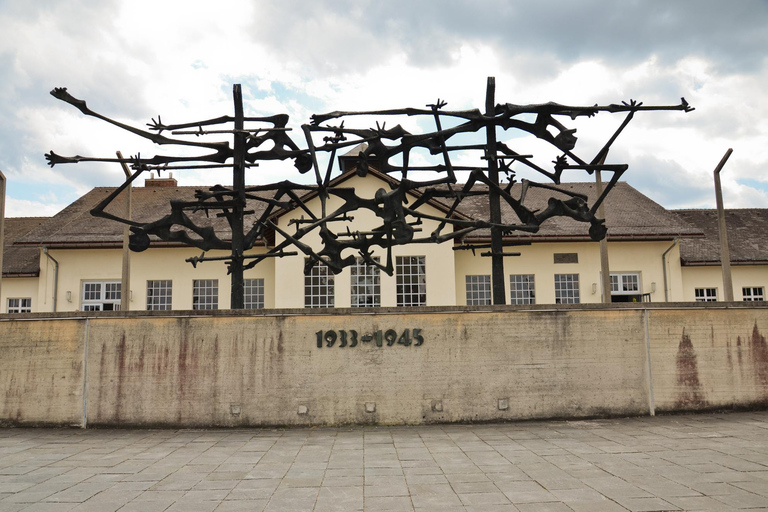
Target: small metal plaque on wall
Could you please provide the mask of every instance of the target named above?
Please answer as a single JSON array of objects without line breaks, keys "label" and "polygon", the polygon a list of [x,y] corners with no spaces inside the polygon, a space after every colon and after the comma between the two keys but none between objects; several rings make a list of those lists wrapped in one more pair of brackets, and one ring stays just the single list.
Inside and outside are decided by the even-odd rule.
[{"label": "small metal plaque on wall", "polygon": [[554,264],[565,264],[578,263],[578,253],[554,253]]}]

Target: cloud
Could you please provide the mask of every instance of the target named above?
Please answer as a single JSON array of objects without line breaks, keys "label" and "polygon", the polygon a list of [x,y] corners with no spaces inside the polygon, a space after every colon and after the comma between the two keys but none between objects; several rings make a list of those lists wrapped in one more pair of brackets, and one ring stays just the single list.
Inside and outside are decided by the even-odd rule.
[{"label": "cloud", "polygon": [[[441,97],[450,109],[483,108],[486,76],[497,77],[496,100],[521,104],[551,101],[578,104],[608,103],[635,98],[650,104],[675,104],[682,95],[698,110],[692,113],[639,113],[615,145],[610,157],[631,164],[628,179],[665,206],[705,204],[705,193],[700,188],[727,147],[735,148],[723,181],[735,204],[768,205],[759,183],[768,183],[764,173],[768,160],[768,108],[763,91],[767,79],[768,3],[746,0],[733,4],[711,1],[546,2],[493,0],[430,2],[374,2],[369,0],[254,2],[235,0],[217,4],[195,1],[0,0],[0,118],[0,167],[9,178],[9,195],[33,203],[55,186],[58,201],[70,201],[93,186],[118,185],[123,173],[117,165],[83,164],[47,168],[42,154],[52,149],[61,154],[111,157],[117,148],[127,154],[151,155],[177,152],[178,148],[157,146],[82,114],[47,94],[55,86],[64,86],[101,113],[140,128],[160,113],[167,124],[232,114],[232,83],[243,83],[246,111],[255,115],[289,113],[293,139],[304,148],[301,126],[314,113],[340,109],[355,110],[426,105]],[[621,120],[621,116],[602,115],[565,123],[578,129],[580,152],[593,156]],[[272,162],[248,173],[251,184],[297,176],[290,164]],[[176,172],[181,184],[227,183],[227,172]],[[387,127],[399,123],[411,132],[432,129],[429,123],[411,118],[387,119]],[[372,127],[374,118],[355,118],[356,127]],[[544,151],[539,159],[547,165],[554,156]],[[517,138],[513,142],[523,148],[530,140]],[[664,180],[665,173],[682,179]]]},{"label": "cloud", "polygon": [[747,0],[734,5],[715,0],[666,2],[608,2],[597,0],[551,2],[491,0],[441,2],[438,7],[433,2],[396,0],[386,2],[364,1],[289,1],[263,5],[254,12],[252,37],[287,60],[302,62],[322,73],[340,73],[352,68],[363,69],[377,66],[385,55],[403,53],[411,64],[421,67],[447,66],[462,44],[483,42],[494,46],[500,54],[513,55],[521,53],[534,54],[551,63],[568,63],[599,58],[616,65],[633,65],[657,53],[668,64],[691,55],[715,61],[725,70],[750,70],[761,64],[768,38],[765,28],[768,21],[768,6],[758,0]]}]

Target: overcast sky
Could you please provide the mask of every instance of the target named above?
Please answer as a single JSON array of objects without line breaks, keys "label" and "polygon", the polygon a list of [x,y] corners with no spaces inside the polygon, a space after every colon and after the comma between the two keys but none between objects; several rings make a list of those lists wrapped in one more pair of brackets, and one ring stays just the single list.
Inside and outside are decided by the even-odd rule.
[{"label": "overcast sky", "polygon": [[[169,152],[89,117],[49,95],[50,89],[62,86],[104,115],[141,127],[159,114],[169,124],[232,114],[232,83],[242,83],[247,115],[290,114],[293,138],[303,147],[300,127],[315,113],[338,110],[425,106],[439,98],[448,101],[448,109],[484,108],[486,77],[496,76],[496,102],[522,104],[552,101],[580,105],[606,104],[635,99],[648,104],[673,105],[685,97],[695,112],[640,112],[614,145],[607,163],[629,163],[626,181],[666,207],[714,207],[712,172],[728,147],[735,150],[722,175],[726,207],[768,207],[768,1],[520,1],[504,0],[442,1],[297,1],[34,0],[0,0],[0,168],[8,179],[7,216],[52,215],[94,186],[118,186],[123,178],[118,165],[84,164],[47,167],[43,153],[112,157],[117,149],[127,155]],[[591,156],[622,120],[618,115],[604,114],[578,121],[579,153]],[[294,176],[289,163],[250,170],[248,181],[255,184]],[[176,175],[181,185],[228,183],[226,174],[191,172]],[[523,153],[527,139],[509,142]],[[570,182],[592,179],[573,173]]]}]

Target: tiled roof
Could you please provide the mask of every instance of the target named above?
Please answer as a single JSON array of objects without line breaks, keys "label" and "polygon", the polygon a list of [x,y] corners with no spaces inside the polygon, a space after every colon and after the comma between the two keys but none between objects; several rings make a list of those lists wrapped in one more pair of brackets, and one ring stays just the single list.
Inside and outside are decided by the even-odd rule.
[{"label": "tiled roof", "polygon": [[[21,239],[19,243],[52,246],[113,246],[122,244],[123,224],[116,221],[92,216],[90,211],[116,189],[109,187],[96,187]],[[132,219],[141,222],[155,221],[171,213],[170,201],[195,201],[195,191],[209,188],[200,186],[185,186],[181,187],[134,187],[132,193]],[[199,226],[213,226],[220,239],[231,240],[231,234],[227,219],[216,216],[217,211],[212,211],[208,218],[203,211],[184,211]],[[124,194],[120,194],[105,211],[124,218]],[[249,201],[246,209],[254,211],[254,216],[264,212],[265,203],[260,201]],[[159,241],[152,237],[154,243]],[[198,236],[190,232],[193,237]]]},{"label": "tiled roof", "polygon": [[[660,239],[669,239],[681,236],[701,236],[701,230],[690,225],[644,195],[625,182],[618,182],[605,199],[605,216],[609,240]],[[589,223],[580,222],[567,217],[554,217],[543,222],[538,233],[514,232],[506,238],[524,241],[567,240],[588,240]],[[532,210],[545,210],[550,197],[566,200],[571,196],[546,189],[530,187],[523,205]],[[472,196],[462,202],[461,211],[471,217],[489,219],[488,197],[484,196]],[[583,194],[588,197],[588,204],[592,205],[598,196],[595,183],[580,183],[564,183],[556,187],[562,190]],[[517,216],[511,208],[502,200],[502,218],[505,223],[519,223]],[[468,240],[491,236],[488,229],[484,232],[474,232]],[[511,193],[512,197],[520,198],[521,184],[514,184]],[[473,187],[485,189],[485,185]]]},{"label": "tiled roof", "polygon": [[39,272],[39,251],[37,247],[19,246],[12,245],[16,240],[25,235],[50,218],[48,217],[22,217],[20,218],[6,218],[4,226],[4,240],[3,265],[2,272],[4,276],[19,275],[19,274],[32,275],[37,275]]},{"label": "tiled roof", "polygon": [[[768,243],[766,243],[766,233],[768,233],[768,209],[725,209],[725,215],[731,264],[768,264]],[[695,241],[681,240],[680,245],[681,261],[683,265],[720,265],[720,248],[717,210],[691,209],[689,210],[673,210],[673,213],[686,222],[697,227],[704,232],[704,238]]]},{"label": "tiled roof", "polygon": [[[701,236],[701,231],[685,222],[625,183],[619,182],[606,199],[606,215],[609,240],[658,239],[669,239],[680,236]],[[117,222],[92,216],[89,211],[111,193],[114,188],[95,188],[21,239],[20,243],[36,245],[59,246],[119,246],[122,242],[123,225]],[[171,212],[170,200],[193,201],[195,190],[207,187],[134,187],[133,192],[133,220],[146,222],[154,221]],[[564,217],[555,217],[544,222],[538,233],[514,232],[508,238],[524,241],[542,241],[589,240],[588,232],[589,224]],[[482,195],[466,197],[456,213],[463,218],[488,219],[488,197]],[[549,197],[566,199],[570,196],[549,190],[531,187],[524,204],[531,209],[545,210]],[[213,226],[221,239],[229,239],[231,235],[226,219],[212,215],[209,219],[201,212],[186,212],[198,225]],[[586,194],[591,205],[597,197],[595,183],[566,183],[558,186],[563,190]],[[516,215],[509,206],[502,202],[502,215],[505,223],[518,223]],[[251,200],[246,209],[254,211],[254,217],[264,212],[265,202]],[[124,201],[119,196],[107,211],[122,216]],[[489,230],[474,232],[466,241],[481,240],[489,236]],[[431,203],[446,210],[452,201],[447,199],[438,199]],[[512,197],[520,197],[520,185],[516,184],[512,190]],[[484,189],[483,184],[474,189]]]}]

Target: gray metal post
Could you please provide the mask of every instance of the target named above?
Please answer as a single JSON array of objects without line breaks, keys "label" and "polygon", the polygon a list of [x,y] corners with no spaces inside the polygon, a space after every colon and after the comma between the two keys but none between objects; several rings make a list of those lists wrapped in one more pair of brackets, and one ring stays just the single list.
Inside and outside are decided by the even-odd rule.
[{"label": "gray metal post", "polygon": [[[601,281],[602,299],[603,303],[611,303],[611,292],[608,249],[607,236],[600,240]],[[603,192],[603,190],[600,170],[595,170],[597,195],[599,198]],[[604,207],[604,202],[599,205],[597,213],[600,218],[605,218]],[[599,165],[603,164],[605,160],[604,155]]]},{"label": "gray metal post", "polygon": [[732,279],[725,216],[723,204],[720,176],[720,172],[733,151],[730,147],[721,160],[714,172],[714,176],[718,221],[720,245],[720,256],[723,280],[724,298],[725,302],[731,302],[734,300]]},{"label": "gray metal post", "polygon": [[[5,213],[6,182],[4,174],[0,170],[0,296],[1,298],[2,282],[2,275],[3,257],[5,237],[4,231]],[[0,304],[0,313],[5,309],[4,304]]]}]

